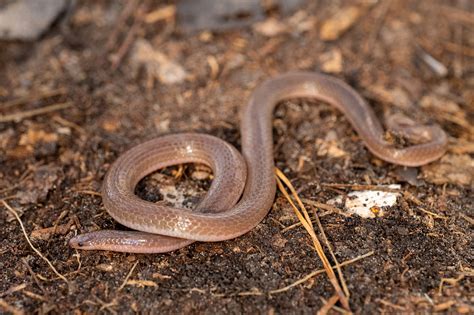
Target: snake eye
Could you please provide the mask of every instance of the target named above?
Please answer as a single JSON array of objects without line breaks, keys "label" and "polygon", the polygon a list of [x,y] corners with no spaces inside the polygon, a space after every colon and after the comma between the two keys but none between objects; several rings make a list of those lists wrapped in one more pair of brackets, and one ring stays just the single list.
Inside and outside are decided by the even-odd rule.
[{"label": "snake eye", "polygon": [[79,242],[76,244],[80,247],[84,246],[84,243],[83,242]]}]

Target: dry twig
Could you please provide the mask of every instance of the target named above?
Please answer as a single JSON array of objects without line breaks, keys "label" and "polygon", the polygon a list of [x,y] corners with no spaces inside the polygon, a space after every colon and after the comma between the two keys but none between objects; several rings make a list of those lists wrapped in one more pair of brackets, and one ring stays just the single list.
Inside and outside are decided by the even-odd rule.
[{"label": "dry twig", "polygon": [[[298,285],[303,283],[316,276],[325,272],[325,269],[320,269],[315,271],[314,271],[302,278],[298,280],[287,286],[269,291],[270,294],[282,293]],[[350,260],[345,261],[338,265],[341,267],[351,264],[360,260],[368,257],[374,254],[374,251],[372,251],[357,257]],[[332,266],[333,270],[337,266]]]},{"label": "dry twig", "polygon": [[322,308],[317,312],[317,315],[326,315],[329,311],[330,309],[334,307],[338,300],[338,296],[337,295],[333,295],[328,301],[326,301]]},{"label": "dry twig", "polygon": [[400,189],[386,187],[382,186],[374,185],[352,184],[338,184],[326,183],[322,183],[321,186],[333,188],[338,188],[340,189],[349,188],[353,190],[359,191],[360,190],[374,190],[378,191],[395,192],[400,192]]},{"label": "dry twig", "polygon": [[321,235],[336,265],[336,269],[338,273],[341,284],[345,294],[348,298],[350,295],[350,293],[347,286],[346,282],[344,278],[338,261],[334,253],[331,245],[328,240],[321,223],[317,214],[315,210],[314,213],[318,227],[321,231]]},{"label": "dry twig", "polygon": [[131,15],[133,15],[133,14],[136,9],[138,5],[138,1],[136,0],[129,0],[131,1],[127,1],[125,6],[122,11],[118,19],[115,24],[115,27],[108,40],[105,46],[107,50],[111,50],[115,45],[120,34],[120,33],[126,25],[126,22]]},{"label": "dry twig", "polygon": [[133,272],[137,265],[138,265],[139,261],[137,259],[137,261],[132,267],[127,275],[124,280],[120,287],[117,290],[117,292],[121,291],[124,288]]},{"label": "dry twig", "polygon": [[136,36],[143,23],[143,19],[148,5],[147,0],[139,6],[134,15],[134,21],[127,34],[124,40],[118,49],[116,53],[112,56],[112,60],[111,69],[114,71],[119,67],[123,59],[127,54],[131,47],[134,42]]},{"label": "dry twig", "polygon": [[24,97],[20,97],[16,99],[9,101],[5,102],[1,105],[1,109],[4,109],[24,104],[33,102],[47,98],[64,94],[67,92],[64,88],[58,88],[60,89],[56,89],[47,91],[41,91],[35,94],[29,95]]},{"label": "dry twig", "polygon": [[400,311],[406,311],[406,308],[403,307],[392,303],[384,300],[382,299],[378,299],[377,301],[382,304],[390,307]]},{"label": "dry twig", "polygon": [[20,121],[24,119],[60,110],[71,107],[73,103],[69,102],[64,102],[66,103],[60,103],[47,106],[40,108],[15,113],[6,115],[0,115],[0,123],[15,121],[16,122]]}]

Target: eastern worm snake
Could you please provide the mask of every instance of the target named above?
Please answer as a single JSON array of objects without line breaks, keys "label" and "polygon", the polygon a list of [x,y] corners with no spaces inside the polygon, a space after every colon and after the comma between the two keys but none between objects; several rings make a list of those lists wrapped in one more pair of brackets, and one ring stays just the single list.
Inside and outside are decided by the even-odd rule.
[{"label": "eastern worm snake", "polygon": [[[313,98],[333,105],[345,115],[367,147],[375,156],[392,163],[408,166],[419,166],[436,160],[446,152],[447,136],[439,126],[421,126],[399,125],[398,129],[408,135],[419,134],[425,141],[405,148],[397,148],[384,140],[384,131],[373,111],[359,94],[343,81],[327,75],[307,72],[293,72],[278,76],[265,82],[256,88],[241,116],[242,157],[236,149],[222,140],[209,135],[187,133],[160,137],[134,147],[120,156],[110,168],[105,178],[102,189],[103,202],[107,211],[116,221],[136,231],[120,231],[104,230],[79,235],[71,239],[69,243],[73,248],[142,253],[159,253],[171,251],[197,241],[222,241],[237,237],[251,230],[265,217],[272,205],[276,191],[274,172],[272,129],[272,116],[274,108],[280,101],[291,98]],[[165,206],[142,200],[134,194],[135,186],[145,176],[163,167],[189,162],[206,164],[211,168],[215,176],[209,191],[194,211]]]}]

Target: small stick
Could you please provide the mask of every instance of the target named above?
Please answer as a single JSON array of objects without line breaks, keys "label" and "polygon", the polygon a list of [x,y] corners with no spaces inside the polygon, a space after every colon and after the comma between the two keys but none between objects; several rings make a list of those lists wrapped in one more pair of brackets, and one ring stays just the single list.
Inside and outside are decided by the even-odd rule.
[{"label": "small stick", "polygon": [[14,286],[9,288],[9,289],[2,293],[0,293],[0,297],[3,297],[7,295],[11,294],[15,292],[22,291],[25,287],[26,289],[27,284],[25,283],[23,283],[19,285],[14,285]]},{"label": "small stick", "polygon": [[0,115],[0,123],[15,121],[16,122],[20,121],[26,118],[29,118],[35,116],[44,114],[55,111],[60,110],[71,107],[73,103],[69,102],[67,102],[63,103],[55,104],[36,109],[20,112],[7,115]]},{"label": "small stick", "polygon": [[101,193],[91,190],[78,190],[74,192],[84,194],[95,196],[101,197],[102,196]]},{"label": "small stick", "polygon": [[341,269],[339,266],[339,263],[334,253],[331,245],[323,229],[323,227],[320,221],[316,211],[313,209],[313,210],[316,220],[317,225],[321,232],[321,235],[335,263],[336,269],[343,289],[346,296],[349,297],[350,295],[346,282]]},{"label": "small stick", "polygon": [[[286,291],[290,289],[291,288],[303,283],[316,276],[323,273],[327,270],[323,269],[319,269],[319,270],[314,271],[302,278],[285,287],[269,291],[268,293],[270,294],[281,293]],[[374,254],[374,251],[372,251],[367,253],[350,260],[344,262],[338,265],[341,267],[351,264],[357,261],[365,258],[370,256]],[[331,266],[334,270],[337,266]]]},{"label": "small stick", "polygon": [[474,49],[463,45],[459,45],[459,44],[447,41],[446,40],[443,44],[443,47],[448,51],[454,53],[459,53],[466,56],[470,57],[474,57]]},{"label": "small stick", "polygon": [[[353,313],[347,311],[339,307],[334,305],[332,308],[334,310],[344,315],[352,315]],[[321,297],[320,298],[323,303],[327,303],[328,301],[325,299]]]},{"label": "small stick", "polygon": [[403,307],[392,303],[381,299],[378,299],[377,301],[382,304],[387,306],[391,307],[400,311],[405,311],[407,310]]},{"label": "small stick", "polygon": [[336,295],[333,295],[329,300],[325,302],[325,304],[317,313],[317,315],[324,315],[328,314],[329,310],[333,308],[339,299],[340,298]]},{"label": "small stick", "polygon": [[473,24],[474,26],[474,13],[473,13],[460,9],[446,5],[436,5],[441,9],[440,12],[443,13],[449,17],[454,20],[457,20],[463,23],[468,24]]},{"label": "small stick", "polygon": [[32,102],[51,97],[64,94],[67,92],[64,88],[60,88],[58,89],[48,91],[40,92],[36,94],[18,98],[10,101],[5,102],[1,105],[1,109],[4,109],[12,107],[23,104]]},{"label": "small stick", "polygon": [[391,5],[391,0],[387,0],[387,1],[382,2],[380,6],[380,11],[374,19],[374,27],[373,27],[368,39],[365,43],[364,49],[366,54],[370,53],[373,49],[375,43],[384,24],[385,20],[386,17]]},{"label": "small stick", "polygon": [[26,290],[25,290],[21,292],[23,293],[23,294],[31,298],[39,300],[44,302],[49,300],[46,297],[42,296],[30,291]]},{"label": "small stick", "polygon": [[448,218],[448,217],[437,214],[433,212],[427,210],[421,207],[419,207],[417,208],[423,212],[427,213],[427,214],[439,219],[447,220]]},{"label": "small stick", "polygon": [[143,22],[142,20],[148,5],[146,1],[139,6],[135,15],[135,19],[123,42],[119,48],[118,48],[117,52],[113,57],[111,68],[113,72],[120,66],[121,62],[128,52],[130,48],[134,42],[136,35],[142,26]]},{"label": "small stick", "polygon": [[117,290],[117,292],[121,291],[125,286],[126,285],[128,280],[132,274],[137,265],[138,265],[139,261],[137,260],[138,261],[134,264],[125,278],[122,284]]},{"label": "small stick", "polygon": [[118,37],[123,28],[125,27],[127,19],[132,15],[138,4],[138,0],[134,0],[132,1],[127,1],[125,6],[122,11],[119,18],[118,19],[115,24],[116,26],[113,31],[110,35],[109,39],[106,44],[106,48],[107,50],[111,50],[115,45]]},{"label": "small stick", "polygon": [[338,208],[331,205],[326,204],[315,201],[310,199],[304,198],[302,198],[302,201],[310,205],[320,208],[324,210],[329,211],[348,217],[352,216],[351,215],[346,213],[341,209]]},{"label": "small stick", "polygon": [[474,225],[474,219],[462,213],[460,213],[460,216],[470,224]]},{"label": "small stick", "polygon": [[45,291],[43,287],[39,281],[36,275],[31,268],[28,263],[26,259],[27,258],[22,258],[22,261],[26,267],[33,278],[33,279],[42,292],[45,293]]},{"label": "small stick", "polygon": [[340,184],[322,183],[321,186],[335,188],[349,188],[355,190],[374,190],[379,191],[394,192],[398,192],[401,190],[382,186],[373,185],[353,184]]}]

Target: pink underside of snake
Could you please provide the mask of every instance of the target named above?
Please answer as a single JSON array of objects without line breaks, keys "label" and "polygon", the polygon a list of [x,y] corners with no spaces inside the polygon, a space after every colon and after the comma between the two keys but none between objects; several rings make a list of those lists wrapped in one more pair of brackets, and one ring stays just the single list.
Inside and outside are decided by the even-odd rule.
[{"label": "pink underside of snake", "polygon": [[[209,135],[195,134],[181,134],[164,136],[141,144],[124,153],[111,167],[104,180],[102,191],[104,205],[109,214],[120,223],[136,231],[121,231],[105,230],[78,235],[69,241],[72,247],[91,250],[105,250],[142,253],[161,253],[171,251],[197,241],[221,241],[235,238],[251,230],[265,217],[272,205],[276,190],[274,171],[272,127],[272,116],[274,108],[281,100],[293,98],[311,98],[329,103],[339,109],[347,118],[367,147],[376,156],[391,163],[409,166],[419,166],[434,161],[443,155],[446,149],[447,137],[443,130],[437,126],[399,126],[400,131],[422,133],[427,142],[399,149],[384,141],[384,131],[375,114],[359,94],[341,80],[322,74],[303,72],[294,72],[281,75],[265,82],[256,89],[241,114],[241,129],[242,157],[236,149],[222,140]],[[164,206],[142,200],[134,194],[135,187],[141,178],[163,167],[189,162],[204,163],[211,167],[215,176],[209,191],[194,211]]]}]

